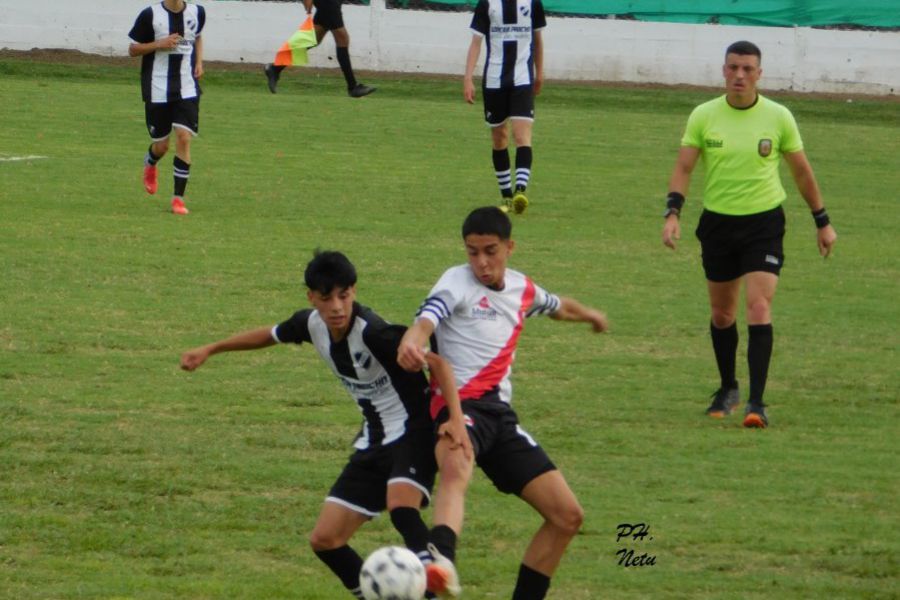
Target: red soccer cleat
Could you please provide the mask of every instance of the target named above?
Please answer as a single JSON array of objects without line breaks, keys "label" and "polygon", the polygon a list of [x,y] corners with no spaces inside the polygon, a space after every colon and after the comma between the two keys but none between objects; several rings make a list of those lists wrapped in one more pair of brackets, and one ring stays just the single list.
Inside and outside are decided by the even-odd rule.
[{"label": "red soccer cleat", "polygon": [[180,215],[185,215],[189,214],[189,210],[186,207],[182,198],[175,196],[172,200],[171,205],[171,209],[172,213]]},{"label": "red soccer cleat", "polygon": [[156,193],[158,189],[157,174],[158,170],[155,165],[145,165],[143,173],[143,181],[146,192],[152,195]]}]

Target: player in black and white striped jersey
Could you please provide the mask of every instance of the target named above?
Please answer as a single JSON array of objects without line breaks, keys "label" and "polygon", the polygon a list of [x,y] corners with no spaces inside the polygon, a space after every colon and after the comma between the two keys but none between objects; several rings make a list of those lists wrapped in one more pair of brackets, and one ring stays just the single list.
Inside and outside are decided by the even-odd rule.
[{"label": "player in black and white striped jersey", "polygon": [[[525,194],[530,178],[533,157],[532,148],[532,128],[534,117],[534,96],[540,92],[543,81],[543,43],[541,30],[547,25],[541,0],[478,0],[471,24],[473,35],[467,56],[464,80],[464,97],[467,102],[474,103],[475,91],[473,76],[476,63],[480,55],[483,40],[487,40],[487,51],[483,73],[482,90],[485,120],[492,130],[492,161],[503,201],[501,208],[521,213],[528,207],[528,200]],[[514,189],[508,148],[509,140],[507,121],[510,122],[516,147]]]},{"label": "player in black and white striped jersey", "polygon": [[157,162],[168,152],[170,135],[174,127],[176,134],[176,149],[174,163],[174,187],[171,209],[174,214],[188,214],[183,198],[190,172],[190,142],[199,130],[199,101],[201,92],[198,80],[203,76],[203,49],[201,33],[205,25],[206,15],[203,7],[180,0],[164,0],[144,9],[138,16],[129,34],[133,42],[129,47],[129,56],[142,56],[141,73],[142,97],[145,103],[146,125],[152,141],[145,158],[143,181],[147,192],[154,195],[158,189],[157,174]]},{"label": "player in black and white striped jersey", "polygon": [[[355,451],[328,494],[309,540],[317,556],[336,574],[348,590],[360,599],[359,574],[363,560],[347,543],[360,526],[386,509],[407,546],[422,559],[430,573],[437,570],[440,578],[456,580],[455,568],[429,547],[429,532],[418,510],[429,503],[436,470],[434,428],[428,411],[430,399],[429,383],[421,370],[412,374],[396,364],[399,344],[407,328],[387,323],[372,310],[356,303],[356,270],[347,258],[339,252],[317,252],[305,271],[308,298],[314,308],[302,310],[274,327],[261,327],[183,353],[180,367],[192,372],[214,354],[230,351],[260,349],[279,343],[311,344],[353,398],[363,416],[363,425],[354,442]],[[454,446],[472,454],[451,366],[435,353],[427,352],[425,361],[448,404],[452,423],[438,432]]]}]

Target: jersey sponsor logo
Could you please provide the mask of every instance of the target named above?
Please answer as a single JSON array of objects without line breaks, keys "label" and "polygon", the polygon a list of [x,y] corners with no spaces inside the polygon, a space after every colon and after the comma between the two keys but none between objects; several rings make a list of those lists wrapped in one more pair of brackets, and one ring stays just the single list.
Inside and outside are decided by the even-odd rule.
[{"label": "jersey sponsor logo", "polygon": [[385,375],[372,382],[361,382],[353,380],[342,375],[339,375],[340,379],[343,384],[351,393],[356,392],[366,392],[383,388],[390,385],[390,379],[388,375]]},{"label": "jersey sponsor logo", "polygon": [[758,152],[761,157],[767,157],[771,154],[773,146],[772,140],[764,138],[759,140],[758,145]]},{"label": "jersey sponsor logo", "polygon": [[723,140],[709,139],[705,139],[705,146],[708,148],[723,148],[724,144]]},{"label": "jersey sponsor logo", "polygon": [[497,310],[491,306],[486,296],[483,296],[476,306],[473,306],[471,310],[471,317],[475,319],[493,321],[497,320],[498,316]]}]

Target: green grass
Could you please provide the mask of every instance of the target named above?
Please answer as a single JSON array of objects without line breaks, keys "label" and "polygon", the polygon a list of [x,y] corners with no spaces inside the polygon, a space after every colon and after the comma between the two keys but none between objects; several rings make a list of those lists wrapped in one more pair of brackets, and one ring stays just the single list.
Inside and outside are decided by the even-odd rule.
[{"label": "green grass", "polygon": [[[349,100],[336,76],[300,71],[286,73],[277,96],[269,95],[260,72],[209,72],[187,198],[192,215],[179,219],[166,212],[171,183],[171,156],[162,161],[160,195],[147,198],[138,179],[147,142],[135,63],[127,67],[54,65],[0,59],[0,156],[42,155],[46,160],[0,163],[0,598],[344,598],[337,582],[309,551],[305,540],[328,488],[349,452],[359,413],[310,348],[221,355],[192,375],[176,368],[181,351],[244,329],[279,322],[305,303],[301,272],[314,247],[343,249],[360,268],[359,298],[392,320],[405,323],[444,268],[464,261],[458,229],[468,209],[496,201],[488,138],[479,109],[463,103],[459,81],[382,74],[365,79],[381,88],[371,99]],[[895,598],[898,589],[898,372],[900,271],[897,254],[900,124],[896,102],[778,96],[795,112],[839,237],[833,259],[818,258],[812,220],[789,180],[786,268],[774,306],[776,345],[769,386],[771,429],[745,432],[735,417],[717,423],[701,416],[716,381],[708,339],[706,298],[693,229],[699,210],[700,173],[688,202],[681,246],[674,255],[659,244],[663,198],[686,114],[711,91],[550,85],[538,100],[531,208],[515,220],[513,265],[546,287],[607,310],[614,329],[606,336],[541,319],[530,321],[518,355],[515,404],[526,428],[548,449],[586,508],[586,522],[560,567],[549,598]],[[470,492],[459,565],[469,599],[509,598],[522,551],[539,520],[522,502],[495,492],[479,472]],[[400,540],[384,516],[362,529],[353,544],[363,553]],[[621,568],[615,552],[625,546],[657,556],[653,567]],[[616,542],[616,526],[648,522],[652,541]],[[741,379],[746,334],[741,317]]]}]

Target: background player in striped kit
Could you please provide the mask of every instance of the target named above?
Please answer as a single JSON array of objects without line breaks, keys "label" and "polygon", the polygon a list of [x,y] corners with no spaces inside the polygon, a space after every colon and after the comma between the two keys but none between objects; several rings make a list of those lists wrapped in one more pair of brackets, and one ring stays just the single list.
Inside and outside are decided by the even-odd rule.
[{"label": "background player in striped kit", "polygon": [[[512,600],[539,600],[545,597],[550,581],[571,539],[579,532],[584,512],[565,479],[538,443],[522,428],[510,404],[512,396],[510,376],[518,339],[527,316],[547,315],[556,320],[590,323],[595,333],[608,330],[607,316],[572,299],[551,294],[523,274],[506,267],[514,247],[509,217],[498,207],[484,207],[471,212],[461,228],[469,263],[448,269],[433,287],[400,345],[398,363],[406,369],[419,370],[427,357],[422,351],[433,332],[439,353],[452,365],[477,463],[499,491],[517,495],[540,513],[545,520],[532,539],[523,558]],[[464,495],[472,470],[472,459],[450,446],[450,440],[439,439],[436,451],[442,479],[436,499],[432,540],[441,554],[452,560],[463,520]],[[450,415],[439,392],[432,398],[432,416],[438,424]]]},{"label": "background player in striped kit", "polygon": [[[358,576],[364,560],[347,543],[359,527],[386,508],[407,546],[425,562],[430,582],[444,584],[457,578],[452,564],[429,547],[429,532],[418,511],[428,503],[436,469],[433,424],[428,414],[429,386],[423,372],[407,372],[395,362],[405,326],[388,324],[370,309],[355,303],[356,269],[342,253],[317,251],[304,272],[308,299],[314,308],[299,311],[276,327],[261,327],[183,353],[180,367],[192,372],[214,354],[230,351],[260,349],[279,343],[311,344],[354,399],[365,420],[354,442],[355,451],[328,495],[309,539],[313,550],[352,594],[361,599]],[[452,416],[450,424],[442,429],[442,437],[465,454],[472,454],[449,364],[430,351],[424,361],[448,398]]]},{"label": "background player in striped kit", "polygon": [[[487,39],[487,53],[483,72],[482,91],[485,121],[491,127],[492,145],[492,161],[503,201],[501,207],[508,211],[511,207],[518,214],[528,207],[528,199],[525,194],[530,177],[532,162],[532,128],[534,117],[534,96],[540,92],[543,80],[543,44],[541,30],[547,25],[541,0],[478,0],[471,24],[473,35],[466,61],[463,91],[465,100],[471,104],[475,99],[473,72],[481,50],[482,40]],[[512,182],[507,121],[510,123],[516,147],[515,169],[515,189]]]},{"label": "background player in striped kit", "polygon": [[[341,7],[342,0],[302,0],[307,14],[311,14],[314,5],[316,9],[313,21],[316,35],[317,43],[321,44],[327,32],[331,32],[335,42],[337,59],[345,79],[349,96],[355,98],[363,97],[375,92],[377,88],[363,84],[357,81],[353,70],[349,53],[350,36],[344,24]],[[277,85],[285,66],[268,63],[264,68],[269,90],[273,94],[277,92]]]},{"label": "background player in striped kit", "polygon": [[176,151],[173,163],[174,175],[174,187],[171,209],[174,214],[189,214],[183,200],[191,168],[190,143],[199,130],[199,100],[201,92],[198,80],[203,76],[202,45],[201,33],[205,24],[205,11],[203,7],[180,0],[164,0],[144,9],[137,18],[128,36],[135,42],[129,45],[129,56],[142,56],[141,71],[142,96],[145,103],[146,124],[152,141],[145,158],[143,180],[146,191],[154,195],[157,190],[157,163],[169,150],[169,137],[174,127],[176,134]]}]

